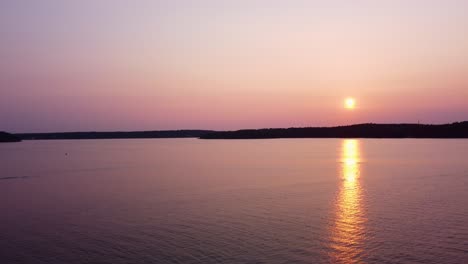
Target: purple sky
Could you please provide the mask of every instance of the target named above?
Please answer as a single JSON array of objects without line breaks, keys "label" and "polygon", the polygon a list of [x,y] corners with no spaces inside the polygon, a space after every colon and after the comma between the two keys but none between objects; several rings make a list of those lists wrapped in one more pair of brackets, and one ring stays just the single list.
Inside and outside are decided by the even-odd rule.
[{"label": "purple sky", "polygon": [[[218,129],[335,125],[365,122],[387,123],[392,122],[406,122],[441,123],[468,120],[468,1],[447,0],[443,1],[372,1],[368,0],[348,1],[327,0],[305,1],[242,0],[234,1],[210,0],[185,1],[179,0],[155,1],[92,0],[74,1],[52,0],[2,0],[0,7],[0,130],[15,132],[181,129],[187,128]],[[343,100],[350,96],[356,99],[356,109],[350,110],[343,109]]]}]

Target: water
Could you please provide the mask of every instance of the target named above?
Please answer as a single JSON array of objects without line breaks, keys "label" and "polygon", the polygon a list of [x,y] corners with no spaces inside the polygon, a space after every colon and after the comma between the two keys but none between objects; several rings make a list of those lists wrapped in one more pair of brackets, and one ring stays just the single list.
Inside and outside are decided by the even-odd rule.
[{"label": "water", "polygon": [[212,141],[192,139],[157,139],[144,140],[30,141],[0,145],[0,263],[225,263],[468,263],[468,140],[384,139],[347,140],[335,139],[299,139]]}]

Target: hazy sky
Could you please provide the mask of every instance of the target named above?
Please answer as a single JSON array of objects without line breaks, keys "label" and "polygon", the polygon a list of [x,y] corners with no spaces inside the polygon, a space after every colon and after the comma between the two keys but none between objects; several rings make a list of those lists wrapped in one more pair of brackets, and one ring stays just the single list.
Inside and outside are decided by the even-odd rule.
[{"label": "hazy sky", "polygon": [[[410,122],[439,123],[468,120],[468,1],[434,0],[349,1],[325,0],[316,1],[232,0],[166,0],[82,0],[78,1],[56,0],[1,0],[0,5],[0,130],[15,132],[178,129],[187,128],[220,129],[332,125],[366,122]],[[356,97],[357,108],[351,111],[343,109],[343,99],[349,96]]]}]

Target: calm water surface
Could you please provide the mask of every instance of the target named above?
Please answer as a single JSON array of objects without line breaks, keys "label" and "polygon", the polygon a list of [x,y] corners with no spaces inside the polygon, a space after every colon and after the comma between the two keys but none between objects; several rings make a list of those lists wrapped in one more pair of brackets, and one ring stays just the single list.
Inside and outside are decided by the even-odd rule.
[{"label": "calm water surface", "polygon": [[156,139],[143,140],[30,141],[0,145],[0,263],[222,263],[468,263],[468,140],[384,139],[347,140],[335,139],[300,139],[209,141],[193,139]]}]

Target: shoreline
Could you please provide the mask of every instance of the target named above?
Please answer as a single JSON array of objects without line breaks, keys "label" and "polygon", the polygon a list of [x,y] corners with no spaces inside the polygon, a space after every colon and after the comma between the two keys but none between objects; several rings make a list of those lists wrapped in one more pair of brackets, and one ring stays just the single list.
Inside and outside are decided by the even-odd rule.
[{"label": "shoreline", "polygon": [[22,133],[12,134],[4,133],[22,140],[74,140],[97,139],[135,139],[180,138],[219,139],[267,139],[310,138],[358,138],[381,139],[402,139],[406,138],[437,139],[461,139],[468,138],[468,121],[436,125],[424,124],[377,124],[371,123],[350,125],[346,126],[322,127],[282,128],[247,129],[232,131],[194,130],[171,130],[149,131],[135,131],[123,132],[119,131],[111,132],[65,132],[43,133]]}]

